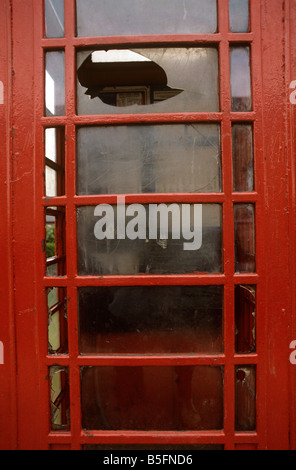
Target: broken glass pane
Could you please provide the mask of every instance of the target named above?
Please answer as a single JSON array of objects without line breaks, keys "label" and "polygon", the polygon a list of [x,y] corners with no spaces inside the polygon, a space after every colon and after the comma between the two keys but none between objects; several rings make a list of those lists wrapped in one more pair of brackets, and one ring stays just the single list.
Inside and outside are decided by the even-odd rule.
[{"label": "broken glass pane", "polygon": [[230,28],[231,32],[249,32],[249,0],[229,0],[229,6]]},{"label": "broken glass pane", "polygon": [[48,300],[48,354],[63,354],[67,353],[68,349],[67,340],[67,307],[66,290],[63,288],[48,288],[47,292]]},{"label": "broken glass pane", "polygon": [[46,116],[63,115],[65,114],[65,53],[62,51],[52,51],[46,53],[45,60],[45,96]]},{"label": "broken glass pane", "polygon": [[254,169],[253,146],[253,133],[252,126],[248,124],[234,124],[232,128],[232,140],[233,162],[233,187],[234,191],[254,191]]},{"label": "broken glass pane", "polygon": [[125,204],[124,197],[118,199],[118,206],[105,204],[96,206],[82,206],[77,209],[78,261],[78,272],[82,275],[117,275],[140,274],[179,274],[199,272],[218,273],[222,268],[222,207],[218,204],[130,204]]},{"label": "broken glass pane", "polygon": [[76,0],[77,22],[77,35],[90,37],[101,36],[168,34],[186,34],[215,33],[217,30],[217,4],[216,0],[188,0],[184,1],[176,0],[119,0],[99,0]]},{"label": "broken glass pane", "polygon": [[45,33],[47,38],[60,38],[64,37],[64,0],[45,0]]},{"label": "broken glass pane", "polygon": [[235,429],[238,431],[254,431],[256,428],[256,366],[252,365],[247,365],[245,366],[236,366],[235,369]]},{"label": "broken glass pane", "polygon": [[232,107],[232,111],[239,112],[247,111],[251,111],[252,107],[251,94],[251,83],[250,60],[250,47],[230,47],[231,73],[231,87]]},{"label": "broken glass pane", "polygon": [[220,129],[217,124],[195,124],[185,125],[176,125],[146,126],[108,126],[78,128],[77,145],[78,164],[77,169],[78,173],[77,178],[78,194],[112,194],[190,192],[221,192]]},{"label": "broken glass pane", "polygon": [[50,403],[51,429],[57,431],[68,431],[70,428],[70,421],[69,378],[69,371],[67,367],[53,366],[49,368],[50,388]]},{"label": "broken glass pane", "polygon": [[255,272],[255,210],[253,204],[234,204],[234,217],[235,239],[235,272]]},{"label": "broken glass pane", "polygon": [[114,367],[82,367],[81,374],[82,426],[86,429],[115,430],[186,430],[223,429],[223,367],[201,366],[132,366],[116,366]]},{"label": "broken glass pane", "polygon": [[237,285],[235,288],[235,347],[236,353],[243,354],[252,353],[256,351],[256,286],[244,285]]},{"label": "broken glass pane", "polygon": [[218,52],[215,47],[200,48],[159,48],[120,50],[97,51],[81,51],[77,53],[77,108],[78,114],[105,114],[175,112],[196,111],[219,111],[218,82]]},{"label": "broken glass pane", "polygon": [[130,287],[83,287],[78,290],[80,343],[80,354],[110,354],[114,353],[121,354],[135,353],[139,354],[184,353],[223,353],[223,288],[219,286],[136,286]]},{"label": "broken glass pane", "polygon": [[64,194],[65,190],[65,135],[64,128],[60,127],[55,128],[49,128],[45,129],[45,195],[48,197],[60,196]]}]

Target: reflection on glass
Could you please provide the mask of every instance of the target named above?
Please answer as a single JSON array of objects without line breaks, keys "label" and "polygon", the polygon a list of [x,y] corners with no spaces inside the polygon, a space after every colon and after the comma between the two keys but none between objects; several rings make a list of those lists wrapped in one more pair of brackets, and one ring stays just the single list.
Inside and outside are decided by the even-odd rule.
[{"label": "reflection on glass", "polygon": [[254,169],[253,146],[253,135],[252,126],[247,124],[234,124],[232,128],[232,141],[233,163],[233,187],[234,191],[254,191]]},{"label": "reflection on glass", "polygon": [[102,36],[168,34],[183,34],[214,33],[217,29],[217,4],[216,0],[186,0],[186,2],[175,0],[151,0],[147,1],[131,0],[101,0],[98,7],[98,0],[76,0],[77,20],[77,36]]},{"label": "reflection on glass", "polygon": [[146,126],[127,126],[97,127],[79,128],[77,137],[78,171],[77,180],[78,194],[111,194],[192,192],[221,192],[220,135],[219,125],[212,124],[197,124],[185,125],[176,125]]},{"label": "reflection on glass", "polygon": [[140,274],[176,274],[200,272],[221,272],[222,266],[222,228],[221,205],[217,204],[149,204],[145,205],[120,203],[116,206],[106,205],[94,207],[90,206],[85,206],[77,208],[78,264],[78,272],[82,275],[117,275]]},{"label": "reflection on glass", "polygon": [[48,312],[48,354],[60,354],[67,353],[67,325],[66,292],[64,288],[48,288],[47,292]]},{"label": "reflection on glass", "polygon": [[223,335],[222,331],[223,317],[223,288],[219,286],[196,287],[182,286],[137,286],[132,287],[84,287],[78,289],[79,315],[80,349],[81,354],[105,353],[109,354],[116,353],[122,354],[129,353],[145,354],[178,353],[223,353]]},{"label": "reflection on glass", "polygon": [[234,217],[235,239],[235,272],[255,272],[255,213],[253,204],[234,204]]},{"label": "reflection on glass", "polygon": [[61,51],[46,52],[45,65],[45,96],[46,116],[61,115],[65,115],[65,53]]},{"label": "reflection on glass", "polygon": [[49,368],[50,386],[50,405],[51,425],[51,429],[57,431],[68,431],[70,428],[69,391],[69,372],[67,367],[53,366]]},{"label": "reflection on glass", "polygon": [[235,427],[236,431],[254,431],[256,428],[256,366],[250,365],[244,366],[236,366],[235,369]]},{"label": "reflection on glass", "polygon": [[250,61],[250,47],[231,47],[230,50],[231,72],[231,89],[232,107],[232,111],[238,112],[241,111],[251,111],[252,107],[251,96],[251,84]]},{"label": "reflection on glass", "polygon": [[45,33],[47,38],[60,38],[64,37],[64,0],[44,0],[45,10]]},{"label": "reflection on glass", "polygon": [[98,51],[81,51],[77,53],[77,92],[78,114],[83,114],[142,113],[201,111],[219,111],[218,82],[218,50],[212,47],[200,48],[160,48]]},{"label": "reflection on glass", "polygon": [[231,32],[249,32],[249,0],[229,0],[229,6],[230,28]]},{"label": "reflection on glass", "polygon": [[186,430],[223,429],[223,368],[207,366],[178,366],[152,367],[146,366],[120,367],[82,367],[81,374],[82,427],[86,429],[135,430]]},{"label": "reflection on glass", "polygon": [[244,354],[256,352],[256,286],[244,285],[237,285],[235,288],[235,347],[236,353]]}]

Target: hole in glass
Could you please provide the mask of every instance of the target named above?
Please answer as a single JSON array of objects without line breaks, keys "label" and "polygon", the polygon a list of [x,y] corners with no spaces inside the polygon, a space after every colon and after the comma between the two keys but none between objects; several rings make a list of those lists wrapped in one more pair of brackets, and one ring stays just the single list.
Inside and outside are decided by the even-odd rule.
[{"label": "hole in glass", "polygon": [[65,275],[65,211],[64,207],[48,207],[45,211],[45,244],[44,248],[46,257],[46,276],[60,276]]},{"label": "hole in glass", "polygon": [[151,91],[158,96],[158,101],[162,101],[173,97],[182,92],[183,90],[170,88],[167,83],[167,76],[164,70],[158,65],[147,57],[131,50],[111,50],[107,51],[94,51],[83,63],[77,73],[80,84],[88,90],[84,93],[92,99],[98,97],[105,103],[112,106],[118,106],[145,105],[150,104],[150,93]]},{"label": "hole in glass", "polygon": [[223,367],[203,366],[116,366],[112,367],[81,367],[81,383],[82,425],[84,429],[137,430],[190,430],[223,429]]},{"label": "hole in glass", "polygon": [[48,197],[54,197],[63,195],[65,192],[65,166],[64,159],[65,141],[64,128],[47,128],[45,131],[45,195]]},{"label": "hole in glass", "polygon": [[116,354],[135,353],[139,354],[186,353],[223,353],[223,288],[219,286],[194,287],[188,286],[138,286],[136,287],[86,287],[78,289],[80,348],[82,354],[93,353]]},{"label": "hole in glass", "polygon": [[236,366],[235,371],[235,429],[238,431],[250,431],[255,430],[256,426],[256,366],[250,365],[244,366]]},{"label": "hole in glass", "polygon": [[67,353],[67,307],[66,288],[61,288],[54,287],[47,289],[48,318],[48,354],[63,354]]},{"label": "hole in glass", "polygon": [[51,425],[51,429],[57,431],[68,431],[70,428],[70,416],[69,383],[69,371],[67,367],[65,368],[57,366],[53,366],[49,368],[50,388],[50,407]]},{"label": "hole in glass", "polygon": [[137,113],[162,112],[209,111],[217,111],[219,107],[218,86],[218,50],[213,47],[201,48],[155,48],[120,50],[97,51],[77,51],[77,108],[78,114],[110,114],[110,112],[117,114],[129,112]]}]

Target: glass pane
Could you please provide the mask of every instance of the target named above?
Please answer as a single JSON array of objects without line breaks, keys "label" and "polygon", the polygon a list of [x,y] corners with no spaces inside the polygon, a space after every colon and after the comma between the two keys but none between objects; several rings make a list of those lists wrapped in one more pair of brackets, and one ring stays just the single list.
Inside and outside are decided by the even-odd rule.
[{"label": "glass pane", "polygon": [[241,111],[251,111],[252,107],[251,96],[251,84],[250,61],[250,47],[230,47],[231,71],[231,87],[232,107],[232,111],[238,112]]},{"label": "glass pane", "polygon": [[58,129],[56,128],[46,128],[45,131],[45,157],[53,161],[53,162],[57,162],[57,155],[58,151],[57,146],[57,133]]},{"label": "glass pane", "polygon": [[65,55],[63,51],[55,51],[51,52],[47,52],[46,54],[45,89],[45,94],[46,116],[61,115],[65,115]]},{"label": "glass pane", "polygon": [[45,0],[45,32],[47,38],[60,38],[64,37],[64,0]]},{"label": "glass pane", "polygon": [[238,431],[252,431],[256,429],[256,366],[236,366],[235,371],[235,429]]},{"label": "glass pane", "polygon": [[46,165],[45,171],[46,191],[46,193],[45,193],[47,197],[53,197],[57,196],[57,172],[53,169],[47,166]]},{"label": "glass pane", "polygon": [[69,373],[68,368],[64,368],[57,366],[53,366],[49,368],[50,385],[51,425],[51,430],[62,431],[68,431],[70,428],[70,420],[69,397]]},{"label": "glass pane", "polygon": [[233,185],[234,191],[254,191],[254,170],[253,147],[253,135],[252,126],[247,124],[234,124],[232,128],[232,139],[233,161]]},{"label": "glass pane", "polygon": [[65,260],[65,207],[47,207],[45,213],[45,242],[46,264],[47,269],[46,270],[48,276],[53,276],[57,275],[61,276],[65,274],[66,265]]},{"label": "glass pane", "polygon": [[178,0],[119,0],[76,0],[77,20],[77,36],[139,35],[164,34],[181,34],[214,33],[217,29],[217,9],[216,0],[186,0],[186,2]]},{"label": "glass pane", "polygon": [[222,266],[222,214],[221,205],[215,204],[149,204],[145,205],[139,204],[126,205],[123,197],[118,199],[119,203],[116,207],[106,204],[95,207],[86,206],[77,208],[78,253],[78,272],[82,275],[118,275],[141,274],[176,274],[200,272],[221,272]]},{"label": "glass pane", "polygon": [[66,290],[63,288],[49,288],[47,293],[48,297],[48,354],[62,354],[67,353],[68,349],[67,332],[68,331],[67,324],[67,303]]},{"label": "glass pane", "polygon": [[64,195],[65,191],[65,133],[63,127],[56,128],[49,128],[45,129],[45,195],[48,197],[52,197]]},{"label": "glass pane", "polygon": [[255,213],[253,204],[234,204],[234,216],[235,238],[235,272],[255,272]]},{"label": "glass pane", "polygon": [[218,125],[204,124],[197,124],[185,125],[176,125],[146,126],[120,126],[79,128],[78,133],[78,175],[77,180],[78,194],[111,194],[192,192],[221,192],[220,135],[220,129]]},{"label": "glass pane", "polygon": [[235,348],[236,352],[241,354],[252,353],[256,351],[256,286],[242,285],[236,285],[235,289]]},{"label": "glass pane", "polygon": [[219,111],[218,82],[218,50],[212,47],[200,48],[159,48],[124,50],[92,51],[81,51],[77,53],[77,90],[78,114],[106,114],[143,113],[205,111]]},{"label": "glass pane", "polygon": [[223,368],[207,366],[172,366],[160,367],[121,366],[117,367],[85,367],[81,369],[82,427],[86,429],[135,430],[186,430],[223,429]]},{"label": "glass pane", "polygon": [[229,8],[230,24],[230,28],[231,32],[249,32],[249,0],[229,0]]},{"label": "glass pane", "polygon": [[136,353],[141,354],[150,353],[223,353],[223,288],[219,286],[196,287],[182,286],[133,286],[131,287],[86,287],[78,289],[79,313],[80,348],[81,354],[94,353]]}]

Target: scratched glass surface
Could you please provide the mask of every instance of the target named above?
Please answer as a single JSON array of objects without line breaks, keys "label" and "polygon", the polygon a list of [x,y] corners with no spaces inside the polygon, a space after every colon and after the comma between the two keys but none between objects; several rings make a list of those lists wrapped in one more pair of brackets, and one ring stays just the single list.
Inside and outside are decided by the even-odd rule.
[{"label": "scratched glass surface", "polygon": [[255,272],[255,208],[253,204],[234,204],[234,208],[235,254],[235,272]]},{"label": "scratched glass surface", "polygon": [[240,33],[249,32],[249,0],[229,0],[229,13],[230,27],[230,31]]},{"label": "scratched glass surface", "polygon": [[201,366],[116,366],[98,367],[81,367],[81,399],[82,425],[83,429],[118,430],[188,430],[223,429],[223,367]]},{"label": "scratched glass surface", "polygon": [[217,30],[217,4],[216,0],[188,0],[184,1],[178,0],[99,0],[76,0],[77,24],[77,35],[90,37],[101,36],[141,35],[162,34],[184,34],[215,33]]},{"label": "scratched glass surface", "polygon": [[64,0],[44,0],[45,14],[45,32],[46,38],[60,38],[64,37]]},{"label": "scratched glass surface", "polygon": [[136,286],[130,287],[83,287],[78,289],[79,333],[80,354],[135,354],[207,353],[223,353],[223,287],[219,286]]},{"label": "scratched glass surface", "polygon": [[235,367],[235,431],[254,431],[256,428],[256,365],[243,365]]},{"label": "scratched glass surface", "polygon": [[168,193],[221,192],[220,129],[217,124],[196,124],[184,125],[177,125],[90,127],[78,129],[77,142],[77,191],[79,195],[106,194],[157,193]]},{"label": "scratched glass surface", "polygon": [[253,143],[253,130],[251,125],[247,124],[234,124],[232,127],[232,142],[233,164],[233,187],[234,191],[254,191],[254,166]]},{"label": "scratched glass surface", "polygon": [[155,113],[174,112],[219,111],[218,80],[218,51],[215,47],[176,48],[147,48],[143,49],[79,51],[77,55],[77,113],[89,115],[98,114]]},{"label": "scratched glass surface", "polygon": [[65,114],[65,53],[62,51],[52,51],[46,53],[45,60],[45,98],[46,116],[63,115]]},{"label": "scratched glass surface", "polygon": [[235,349],[236,353],[241,354],[253,353],[256,352],[256,286],[248,285],[236,285],[235,288]]},{"label": "scratched glass surface", "polygon": [[250,47],[230,47],[231,78],[231,88],[232,110],[235,112],[252,111],[251,85],[250,56]]},{"label": "scratched glass surface", "polygon": [[[130,211],[125,220],[121,219],[118,225],[117,220],[117,206],[107,206],[108,218],[114,221],[113,240],[106,232],[105,239],[98,239],[95,235],[95,227],[97,223],[102,226],[107,217],[106,213],[100,218],[94,215],[95,206],[83,206],[77,208],[78,265],[78,274],[83,275],[119,275],[142,274],[181,274],[199,272],[213,273],[222,271],[222,207],[218,204],[189,204],[182,208],[180,204],[166,204],[160,205],[164,223],[168,221],[167,230],[164,237],[158,226],[157,231],[150,236],[149,214],[152,206],[158,208],[158,205],[133,205],[125,210]],[[140,237],[134,239],[126,237],[125,232],[134,226],[136,232],[130,231],[131,237],[138,232]],[[177,235],[177,229],[183,227]],[[108,222],[109,227],[105,226],[107,231],[111,226]],[[184,248],[189,243],[191,247]],[[202,216],[199,215],[202,208]],[[174,213],[174,219],[170,216]]]}]

